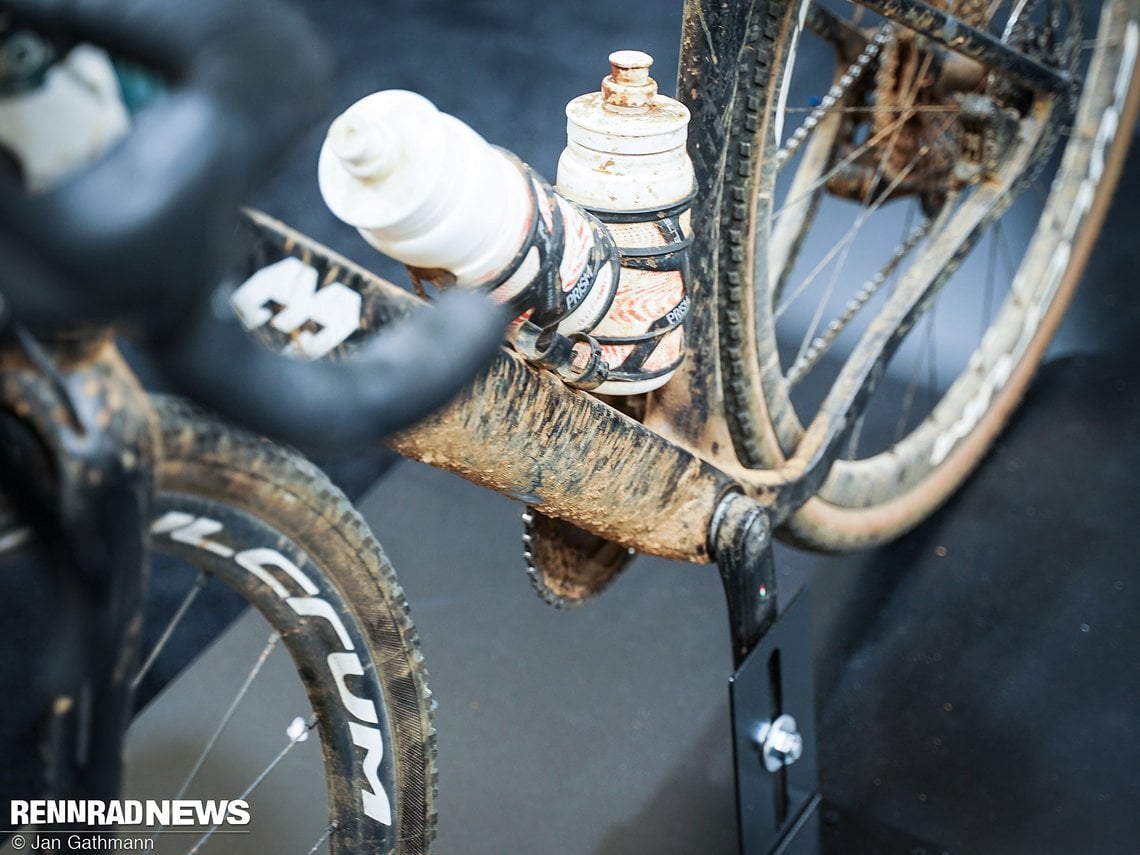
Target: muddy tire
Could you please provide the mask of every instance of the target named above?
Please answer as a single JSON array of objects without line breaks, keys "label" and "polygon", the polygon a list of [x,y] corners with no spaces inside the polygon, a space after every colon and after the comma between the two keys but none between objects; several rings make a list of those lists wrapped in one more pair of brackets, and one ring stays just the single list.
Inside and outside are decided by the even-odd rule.
[{"label": "muddy tire", "polygon": [[[428,851],[435,824],[435,745],[425,668],[403,593],[385,556],[358,513],[314,465],[278,446],[220,423],[182,402],[157,399],[162,422],[163,460],[159,468],[152,548],[218,577],[262,613],[289,651],[312,707],[321,744],[328,787],[330,853],[419,853]],[[187,525],[202,518],[222,525],[195,542],[186,536]]]},{"label": "muddy tire", "polygon": [[[927,100],[887,106],[880,127],[867,119],[889,95],[879,76],[913,58],[913,40],[887,25],[880,53],[854,78],[839,79],[880,24],[868,14],[841,25],[831,36],[799,0],[758,0],[750,7],[749,34],[727,119],[721,182],[719,269],[723,387],[736,454],[750,468],[781,468],[821,420],[844,419],[840,455],[818,492],[791,516],[781,533],[799,544],[825,550],[879,545],[915,526],[944,501],[976,466],[1019,402],[1069,301],[1096,239],[1122,166],[1140,101],[1140,1],[1105,0],[1098,21],[1083,22],[1074,12],[1057,33],[1055,65],[1072,70],[1081,82],[1079,100],[1013,91],[1005,78],[983,76],[951,94],[923,89],[924,69],[900,80],[906,93],[922,92]],[[846,377],[882,376],[886,364],[842,374],[860,355],[860,345],[891,329],[890,352],[910,371],[910,347],[957,281],[969,295],[972,258],[992,256],[987,276],[1008,284],[1008,294],[992,296],[968,325],[977,338],[925,393],[900,395],[908,410],[877,438],[859,434],[872,407],[884,408],[880,393],[856,413],[828,410],[820,393],[795,386],[807,373],[818,369],[821,389]],[[1016,143],[1006,142],[1006,160],[979,179],[960,178],[961,171],[939,171],[937,153],[950,164],[966,150],[947,147],[962,134],[954,119],[962,92],[1017,116]],[[829,86],[848,87],[794,152],[780,151]],[[847,272],[848,249],[878,236],[891,239],[891,249],[865,271]],[[1019,256],[1007,250],[1004,215],[1027,203],[1036,204]],[[843,33],[856,44],[831,67],[799,42],[813,31],[826,48]],[[1029,2],[1025,12],[1011,14],[1004,36],[1016,40],[1032,10],[1042,18],[1051,6]],[[797,90],[794,63],[798,52],[805,75],[822,66],[837,70]],[[841,237],[819,211],[827,205],[855,224]],[[875,176],[855,191],[841,186],[861,166]],[[903,290],[927,295],[910,310],[890,301]],[[887,166],[901,137],[912,147],[901,167]],[[982,132],[1000,138],[1001,123],[995,120]],[[835,16],[850,4],[827,4]],[[832,337],[828,319],[844,323]],[[906,191],[906,180],[927,189]]]}]

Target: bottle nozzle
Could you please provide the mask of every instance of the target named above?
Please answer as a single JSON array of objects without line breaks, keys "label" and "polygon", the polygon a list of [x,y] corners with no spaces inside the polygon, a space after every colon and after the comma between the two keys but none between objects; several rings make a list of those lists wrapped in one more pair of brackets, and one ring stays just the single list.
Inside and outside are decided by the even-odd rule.
[{"label": "bottle nozzle", "polygon": [[618,109],[647,108],[653,101],[657,93],[657,83],[649,75],[649,69],[654,59],[645,52],[633,50],[621,50],[610,53],[611,74],[603,79],[601,87],[604,106]]},{"label": "bottle nozzle", "polygon": [[330,126],[327,137],[331,150],[350,173],[363,180],[375,180],[385,177],[396,164],[399,156],[399,144],[397,136],[389,132],[383,123],[357,112],[349,111],[338,117]]}]

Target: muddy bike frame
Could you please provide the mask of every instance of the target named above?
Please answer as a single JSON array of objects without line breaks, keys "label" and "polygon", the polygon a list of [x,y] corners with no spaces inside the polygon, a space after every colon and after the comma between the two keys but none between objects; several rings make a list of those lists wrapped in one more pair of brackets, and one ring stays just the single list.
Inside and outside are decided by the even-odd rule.
[{"label": "muddy bike frame", "polygon": [[[779,469],[749,468],[732,422],[741,419],[739,401],[749,400],[754,412],[764,412],[760,374],[780,367],[758,365],[752,283],[721,282],[720,257],[741,249],[731,244],[719,174],[724,167],[725,121],[739,72],[726,73],[718,58],[740,55],[756,35],[763,3],[690,0],[685,3],[678,96],[692,112],[689,148],[696,174],[686,359],[671,382],[647,397],[643,419],[636,421],[590,395],[564,385],[555,375],[535,368],[509,349],[448,407],[388,441],[400,454],[455,473],[638,553],[699,563],[718,562],[727,589],[736,663],[742,662],[776,612],[769,554],[770,533],[818,491],[898,345],[942,284],[939,276],[920,277],[895,292],[885,310],[865,332],[812,421]],[[957,26],[954,49],[1041,91],[1055,91],[1072,85],[1069,77],[916,0],[871,1],[866,6],[940,43]],[[377,325],[402,316],[418,305],[417,299],[260,214],[251,213],[256,229],[278,254],[321,260],[325,283],[344,276],[361,283]],[[724,378],[726,359],[745,365],[745,383]],[[790,0],[779,19],[780,27],[792,28],[801,5]],[[1031,156],[1023,146],[1009,154],[1015,160]],[[781,70],[789,57],[776,56],[770,68]]]}]

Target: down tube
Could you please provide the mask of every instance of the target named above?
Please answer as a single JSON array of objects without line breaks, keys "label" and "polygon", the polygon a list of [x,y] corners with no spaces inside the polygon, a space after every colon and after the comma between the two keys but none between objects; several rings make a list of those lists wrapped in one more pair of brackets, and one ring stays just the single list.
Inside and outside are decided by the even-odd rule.
[{"label": "down tube", "polygon": [[550,374],[532,369],[508,350],[446,409],[388,442],[399,453],[458,474],[471,481],[539,507],[544,513],[570,522],[620,544],[661,557],[709,562],[708,532],[718,500],[735,486],[728,476],[585,393],[571,390]]},{"label": "down tube", "polygon": [[[443,411],[387,441],[396,451],[540,508],[544,512],[643,553],[698,562],[709,562],[708,531],[720,497],[737,488],[729,476],[586,393],[571,390],[553,375],[530,367],[515,352],[504,349],[489,369]],[[421,300],[261,212],[248,211],[249,272],[266,269],[287,258],[296,258],[312,269],[314,280],[348,287],[360,295],[365,319],[360,331],[377,331],[423,305]],[[282,345],[271,336],[263,340],[273,348]]]}]

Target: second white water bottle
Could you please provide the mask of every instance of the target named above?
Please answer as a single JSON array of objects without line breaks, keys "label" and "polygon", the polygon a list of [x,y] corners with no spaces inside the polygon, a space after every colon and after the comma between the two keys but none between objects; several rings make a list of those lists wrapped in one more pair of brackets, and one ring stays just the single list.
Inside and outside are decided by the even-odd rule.
[{"label": "second white water bottle", "polygon": [[643,52],[626,50],[610,54],[611,74],[602,80],[601,91],[580,96],[567,104],[567,145],[558,165],[557,190],[605,223],[621,253],[620,283],[612,307],[589,334],[601,345],[602,357],[609,366],[609,379],[597,392],[628,396],[657,388],[671,378],[684,357],[684,320],[688,312],[687,255],[691,238],[689,209],[694,190],[694,171],[685,147],[690,114],[684,105],[657,92],[657,85],[648,72],[653,59]]}]

